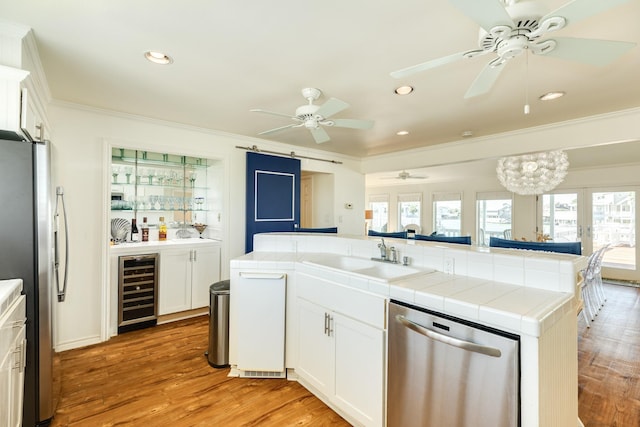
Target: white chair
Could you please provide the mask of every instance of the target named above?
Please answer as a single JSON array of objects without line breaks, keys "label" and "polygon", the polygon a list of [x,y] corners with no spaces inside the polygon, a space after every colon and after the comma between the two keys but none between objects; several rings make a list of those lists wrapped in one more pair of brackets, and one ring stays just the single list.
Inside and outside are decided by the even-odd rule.
[{"label": "white chair", "polygon": [[503,231],[503,235],[504,239],[512,240],[512,231],[511,229],[507,229]]},{"label": "white chair", "polygon": [[408,224],[404,226],[404,231],[413,230],[414,230],[415,234],[420,234],[421,230],[421,229],[420,225],[414,224]]},{"label": "white chair", "polygon": [[589,256],[586,269],[582,271],[583,281],[581,288],[581,294],[583,301],[583,316],[589,328],[590,326],[590,321],[594,321],[596,316],[606,300],[602,283],[601,268],[602,261],[605,252],[609,249],[609,245],[605,245],[594,252]]}]

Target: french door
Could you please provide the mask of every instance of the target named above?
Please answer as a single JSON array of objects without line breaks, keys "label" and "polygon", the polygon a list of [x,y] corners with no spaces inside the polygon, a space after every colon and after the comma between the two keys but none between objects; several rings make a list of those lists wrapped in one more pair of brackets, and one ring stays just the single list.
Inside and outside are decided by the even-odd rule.
[{"label": "french door", "polygon": [[590,188],[574,190],[566,190],[541,195],[538,200],[538,228],[544,234],[548,234],[555,242],[572,241],[582,241],[583,255],[587,256],[605,245],[609,245],[602,262],[602,273],[605,278],[640,281],[640,260],[636,245],[636,227],[639,202],[640,187],[617,187],[615,188]]}]

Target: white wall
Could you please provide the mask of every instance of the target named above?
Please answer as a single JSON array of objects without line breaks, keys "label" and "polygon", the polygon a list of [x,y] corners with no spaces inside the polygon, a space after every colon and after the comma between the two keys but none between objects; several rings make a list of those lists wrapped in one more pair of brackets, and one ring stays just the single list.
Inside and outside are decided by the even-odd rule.
[{"label": "white wall", "polygon": [[[189,155],[220,160],[224,166],[223,185],[222,237],[223,241],[223,277],[228,277],[230,259],[244,253],[245,216],[245,151],[234,147],[258,145],[260,149],[291,153],[292,147],[281,144],[119,114],[113,114],[65,104],[54,104],[49,107],[49,120],[52,126],[54,185],[64,187],[69,221],[70,251],[69,288],[67,300],[57,308],[56,321],[57,334],[56,349],[63,350],[98,342],[108,338],[108,324],[104,320],[108,294],[103,287],[108,275],[107,261],[108,247],[108,197],[110,173],[110,146]],[[340,188],[335,190],[335,199],[331,201],[336,215],[334,219],[343,233],[357,234],[361,232],[361,219],[364,208],[364,177],[359,171],[360,161],[348,157],[296,148],[296,154],[338,160],[344,164],[329,163],[306,159],[302,160],[302,169],[320,171],[332,174]],[[348,212],[337,208],[350,199],[358,208]]]}]

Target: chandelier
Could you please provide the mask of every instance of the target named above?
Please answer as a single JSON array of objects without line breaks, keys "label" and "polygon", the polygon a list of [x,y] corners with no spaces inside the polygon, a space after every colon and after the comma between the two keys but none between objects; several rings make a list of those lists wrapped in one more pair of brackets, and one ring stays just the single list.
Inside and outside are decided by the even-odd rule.
[{"label": "chandelier", "polygon": [[520,195],[528,195],[541,194],[554,188],[562,182],[566,175],[569,164],[567,155],[564,151],[559,150],[555,151],[545,152],[515,156],[505,157],[498,160],[498,165],[496,170],[499,181],[506,189]]}]

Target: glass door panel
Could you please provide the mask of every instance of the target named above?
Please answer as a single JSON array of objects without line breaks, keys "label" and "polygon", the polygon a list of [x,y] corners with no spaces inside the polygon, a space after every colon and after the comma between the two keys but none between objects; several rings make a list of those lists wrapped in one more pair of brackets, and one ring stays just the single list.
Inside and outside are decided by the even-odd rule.
[{"label": "glass door panel", "polygon": [[578,191],[569,193],[547,194],[542,195],[542,233],[551,237],[553,242],[574,242],[580,240],[581,234],[581,216]]},{"label": "glass door panel", "polygon": [[592,243],[593,252],[605,245],[610,245],[610,249],[606,251],[602,263],[604,276],[629,280],[638,280],[636,269],[638,256],[636,250],[635,233],[636,225],[636,191],[597,191],[593,190],[591,194],[591,224],[587,234]]}]

